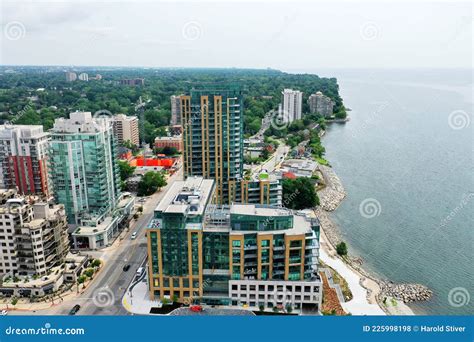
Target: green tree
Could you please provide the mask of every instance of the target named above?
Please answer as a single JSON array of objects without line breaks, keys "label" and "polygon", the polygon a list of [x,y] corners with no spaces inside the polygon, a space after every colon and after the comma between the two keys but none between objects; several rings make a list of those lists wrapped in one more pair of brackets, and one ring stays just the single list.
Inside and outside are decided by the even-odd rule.
[{"label": "green tree", "polygon": [[91,264],[92,267],[100,267],[101,263],[101,260],[97,259],[94,259]]},{"label": "green tree", "polygon": [[138,191],[137,196],[148,196],[154,193],[159,189],[167,184],[167,183],[162,172],[157,172],[149,171],[144,175],[138,185]]},{"label": "green tree", "polygon": [[133,175],[134,172],[136,168],[129,165],[127,161],[125,161],[119,160],[118,163],[120,175],[121,180],[124,181],[132,175]]},{"label": "green tree", "polygon": [[346,243],[343,241],[337,244],[336,249],[338,255],[342,256],[346,256],[348,252],[348,249]]},{"label": "green tree", "polygon": [[162,148],[156,148],[154,149],[154,153],[159,154],[164,154],[168,156],[170,156],[178,154],[178,150],[174,147],[166,146]]},{"label": "green tree", "polygon": [[282,183],[283,187],[283,203],[285,207],[292,209],[299,210],[308,208],[312,208],[319,205],[319,199],[316,192],[312,181],[308,178],[304,177],[293,179],[284,179]]}]

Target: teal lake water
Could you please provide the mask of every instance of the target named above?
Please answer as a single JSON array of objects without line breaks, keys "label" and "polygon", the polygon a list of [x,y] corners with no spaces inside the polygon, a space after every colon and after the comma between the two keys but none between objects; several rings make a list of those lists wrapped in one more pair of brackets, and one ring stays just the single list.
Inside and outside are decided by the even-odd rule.
[{"label": "teal lake water", "polygon": [[436,293],[431,301],[410,305],[417,314],[438,314],[465,315],[474,313],[473,231],[474,213],[473,147],[474,131],[472,70],[451,70],[345,71],[316,72],[322,76],[337,77],[345,105],[353,110],[349,113],[351,120],[345,124],[331,124],[324,139],[327,158],[345,186],[348,196],[332,215],[352,253],[361,257],[366,268],[382,277],[398,282],[417,282],[428,286]]}]

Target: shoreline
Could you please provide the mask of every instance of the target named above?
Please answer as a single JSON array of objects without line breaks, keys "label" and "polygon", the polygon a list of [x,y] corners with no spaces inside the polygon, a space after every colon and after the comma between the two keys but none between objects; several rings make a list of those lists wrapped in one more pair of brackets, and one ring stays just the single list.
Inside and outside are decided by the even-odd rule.
[{"label": "shoreline", "polygon": [[[363,263],[362,259],[349,257],[345,258],[340,257],[336,251],[336,245],[342,240],[339,228],[330,217],[330,212],[335,211],[347,195],[341,181],[332,168],[327,166],[319,165],[319,169],[323,177],[326,186],[317,193],[320,198],[320,206],[313,212],[320,221],[321,237],[321,253],[320,257],[322,261],[334,268],[345,278],[354,294],[354,298],[350,301],[345,303],[341,303],[345,309],[355,314],[362,315],[386,314],[387,315],[415,315],[413,311],[404,301],[388,295],[395,284],[391,282],[380,279],[362,267]],[[410,287],[410,284],[404,286]]]}]

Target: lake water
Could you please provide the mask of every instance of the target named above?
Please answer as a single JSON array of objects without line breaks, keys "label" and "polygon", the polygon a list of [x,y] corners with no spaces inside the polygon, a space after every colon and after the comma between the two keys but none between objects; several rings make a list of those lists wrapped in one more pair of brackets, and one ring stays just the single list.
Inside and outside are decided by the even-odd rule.
[{"label": "lake water", "polygon": [[381,276],[397,282],[414,282],[427,285],[436,293],[431,301],[410,305],[417,314],[473,314],[474,291],[473,258],[474,187],[473,174],[473,143],[474,131],[472,70],[395,70],[391,71],[349,70],[314,72],[327,77],[336,76],[345,105],[353,110],[349,113],[351,120],[345,124],[331,124],[325,137],[326,156],[345,186],[348,196],[332,215],[352,253],[364,259],[365,267]]}]

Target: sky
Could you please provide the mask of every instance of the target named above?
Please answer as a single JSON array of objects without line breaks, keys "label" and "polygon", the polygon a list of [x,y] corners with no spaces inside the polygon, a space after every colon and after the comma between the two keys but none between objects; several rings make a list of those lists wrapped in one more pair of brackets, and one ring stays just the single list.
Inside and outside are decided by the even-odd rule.
[{"label": "sky", "polygon": [[319,68],[472,68],[472,50],[474,14],[471,1],[458,2],[446,1],[383,1],[371,2],[349,1],[175,1],[107,1],[48,1],[0,0],[0,65],[136,66],[159,67],[204,67],[269,68],[304,71]]}]

